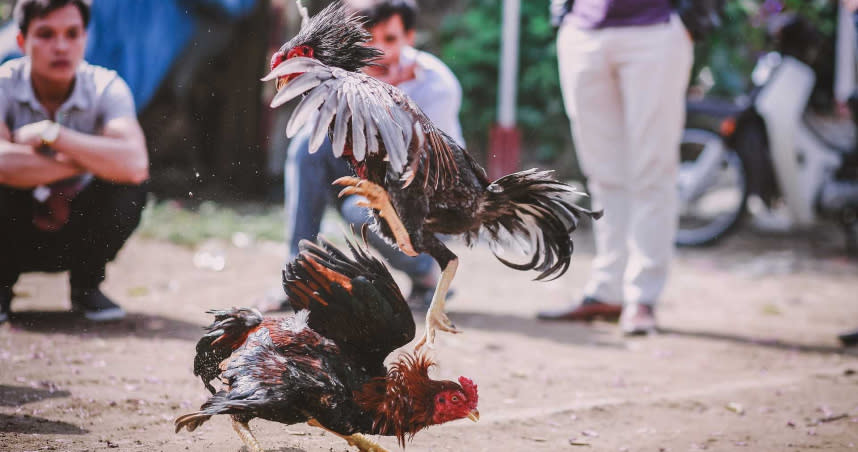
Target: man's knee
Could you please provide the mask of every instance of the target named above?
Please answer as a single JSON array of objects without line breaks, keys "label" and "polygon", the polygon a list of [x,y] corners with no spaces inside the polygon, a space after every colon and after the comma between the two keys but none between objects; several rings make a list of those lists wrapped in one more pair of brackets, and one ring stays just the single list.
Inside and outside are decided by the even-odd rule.
[{"label": "man's knee", "polygon": [[68,225],[81,240],[99,240],[104,242],[108,251],[108,258],[112,258],[139,225],[146,200],[146,186],[114,184],[98,180],[85,190],[72,206],[73,215],[79,220]]},{"label": "man's knee", "polygon": [[32,212],[33,202],[32,192],[28,190],[22,190],[0,185],[0,227],[9,222],[16,221],[20,221],[31,216]]}]

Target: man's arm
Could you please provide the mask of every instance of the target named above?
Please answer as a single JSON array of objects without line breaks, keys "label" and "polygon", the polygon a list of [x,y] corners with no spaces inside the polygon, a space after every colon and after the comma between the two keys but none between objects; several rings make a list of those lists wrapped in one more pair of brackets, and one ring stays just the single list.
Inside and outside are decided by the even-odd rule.
[{"label": "man's arm", "polygon": [[[102,179],[118,183],[133,184],[140,184],[148,178],[148,159],[143,132],[135,117],[120,117],[108,121],[105,125],[102,135],[88,135],[62,126],[51,148],[60,155]],[[41,143],[43,131],[51,124],[47,120],[37,123],[29,124],[15,131],[14,142],[31,146],[37,146]]]},{"label": "man's arm", "polygon": [[418,58],[419,73],[415,79],[403,83],[398,86],[409,95],[436,126],[449,135],[461,146],[465,146],[459,119],[459,115],[462,99],[462,89],[454,74],[436,57],[427,53],[422,53]]},{"label": "man's arm", "polygon": [[11,142],[11,134],[5,123],[0,122],[0,185],[4,185],[22,189],[32,188],[39,185],[47,184],[78,175],[84,173],[82,169],[74,163],[42,155],[36,152],[35,146]]},{"label": "man's arm", "polygon": [[435,73],[434,80],[427,84],[425,90],[421,95],[421,101],[415,100],[424,112],[436,126],[449,135],[461,146],[465,146],[461,127],[458,116],[460,111],[462,95],[458,83],[439,77]]},{"label": "man's arm", "polygon": [[[104,124],[100,133],[92,135],[76,131],[66,127],[61,127],[50,147],[57,152],[59,157],[69,160],[101,179],[122,184],[139,184],[148,179],[148,158],[144,134],[136,118],[132,92],[122,78],[116,77],[106,86],[95,107],[103,118]],[[14,131],[14,142],[39,146],[47,128],[53,125],[48,120],[38,123],[30,124]]]}]

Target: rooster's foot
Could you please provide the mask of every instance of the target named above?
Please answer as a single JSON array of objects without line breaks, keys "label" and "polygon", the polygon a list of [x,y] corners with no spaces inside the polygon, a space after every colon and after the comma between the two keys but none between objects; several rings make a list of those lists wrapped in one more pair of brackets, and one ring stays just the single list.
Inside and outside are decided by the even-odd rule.
[{"label": "rooster's foot", "polygon": [[374,209],[379,212],[379,216],[385,220],[395,239],[398,246],[403,253],[410,256],[416,256],[418,253],[414,250],[409,234],[391,203],[388,195],[384,188],[372,182],[355,177],[346,176],[335,180],[333,184],[347,186],[339,193],[339,197],[354,194],[360,195],[366,198],[366,201],[359,201],[358,205]]},{"label": "rooster's foot", "polygon": [[431,347],[434,343],[437,330],[457,334],[462,332],[456,328],[445,313],[445,302],[448,289],[457,269],[458,263],[458,259],[452,259],[444,269],[438,283],[431,303],[426,315],[426,325],[424,335],[414,348],[417,350],[421,349],[425,344]]},{"label": "rooster's foot", "polygon": [[346,440],[349,444],[357,447],[359,451],[364,452],[388,452],[385,448],[361,434],[356,434],[345,437]]},{"label": "rooster's foot", "polygon": [[426,319],[426,323],[424,336],[416,346],[416,349],[420,350],[423,346],[428,344],[431,348],[435,341],[436,333],[439,330],[455,334],[461,333],[450,320],[446,314],[441,310],[434,311],[430,310],[427,314]]},{"label": "rooster's foot", "polygon": [[254,436],[249,427],[248,423],[238,421],[233,418],[232,423],[234,429],[246,446],[249,452],[264,452],[264,450]]},{"label": "rooster's foot", "polygon": [[306,423],[311,426],[321,428],[345,440],[351,446],[355,446],[362,452],[388,452],[385,448],[361,434],[345,435],[340,434],[327,428],[322,425],[315,419],[311,419]]}]

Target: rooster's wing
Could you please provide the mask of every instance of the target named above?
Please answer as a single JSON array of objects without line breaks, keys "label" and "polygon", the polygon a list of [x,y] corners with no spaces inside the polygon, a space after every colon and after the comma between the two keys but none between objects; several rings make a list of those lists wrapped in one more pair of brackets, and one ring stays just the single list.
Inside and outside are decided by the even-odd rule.
[{"label": "rooster's wing", "polygon": [[278,65],[263,81],[290,75],[300,74],[281,89],[270,104],[275,108],[302,94],[307,94],[295,109],[287,125],[287,136],[292,137],[307,123],[311,123],[310,153],[316,152],[327,134],[331,136],[334,155],[341,158],[348,147],[356,161],[361,162],[369,155],[379,155],[389,161],[389,169],[394,180],[398,179],[407,185],[411,182],[423,160],[424,185],[433,180],[436,188],[448,186],[456,181],[457,171],[451,139],[438,129],[409,97],[397,88],[366,75],[328,66],[312,58],[293,57]]},{"label": "rooster's wing", "polygon": [[369,372],[383,371],[383,361],[389,353],[411,341],[415,335],[415,324],[409,308],[398,286],[385,266],[364,248],[348,242],[352,257],[348,256],[321,238],[319,246],[307,241],[301,241],[299,256],[285,268],[283,275],[284,289],[293,308],[297,310],[306,309],[310,311],[309,326],[323,336],[335,342],[343,352],[349,354]]}]

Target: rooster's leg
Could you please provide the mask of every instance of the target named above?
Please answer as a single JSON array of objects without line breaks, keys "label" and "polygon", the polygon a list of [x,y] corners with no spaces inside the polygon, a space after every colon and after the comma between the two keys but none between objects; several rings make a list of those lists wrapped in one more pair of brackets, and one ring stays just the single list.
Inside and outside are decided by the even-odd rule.
[{"label": "rooster's leg", "polygon": [[314,419],[310,419],[307,423],[311,426],[321,428],[345,440],[351,446],[356,446],[362,452],[388,452],[385,448],[361,434],[343,435],[326,428]]},{"label": "rooster's leg", "polygon": [[453,333],[459,333],[448,317],[445,312],[445,305],[446,295],[450,285],[456,273],[458,262],[458,258],[452,258],[444,268],[426,315],[426,325],[423,338],[419,341],[415,348],[418,349],[427,344],[434,344],[436,332],[438,330]]},{"label": "rooster's leg", "polygon": [[333,184],[347,186],[339,193],[339,197],[352,194],[364,196],[368,201],[357,203],[359,205],[377,210],[380,217],[384,219],[392,233],[400,250],[407,255],[414,256],[418,254],[414,249],[409,234],[395,210],[386,191],[380,186],[372,182],[355,177],[346,176],[335,180]]},{"label": "rooster's leg", "polygon": [[239,421],[233,418],[232,423],[234,429],[246,446],[250,452],[264,452],[264,450],[254,436],[249,427],[248,423]]}]

